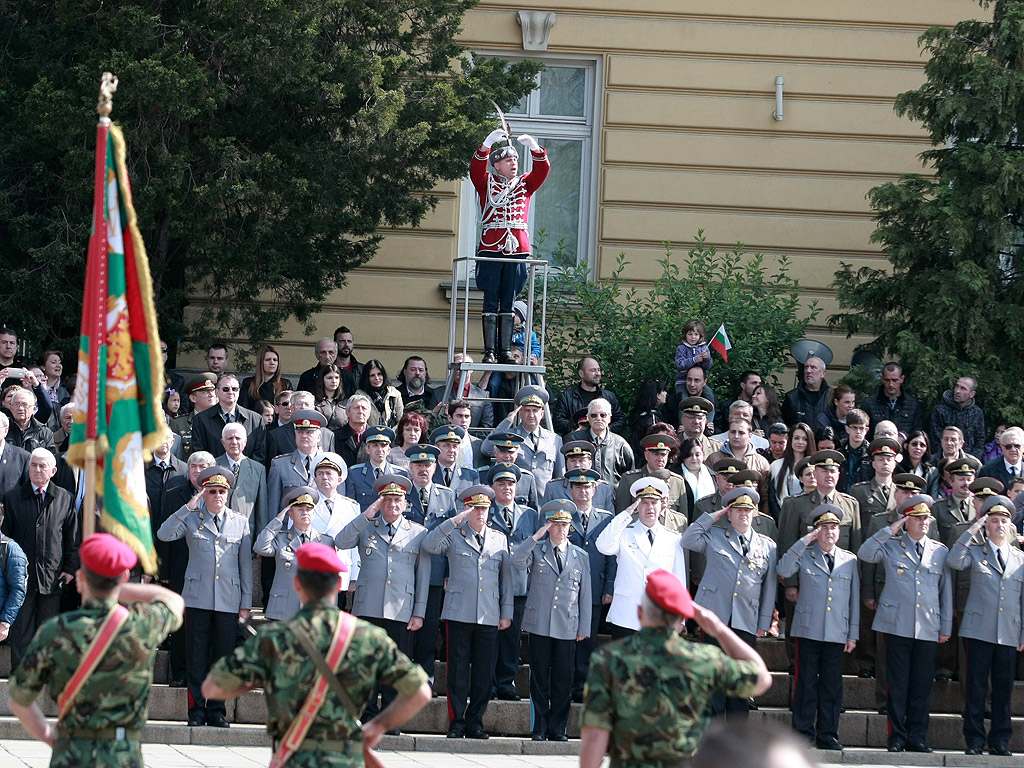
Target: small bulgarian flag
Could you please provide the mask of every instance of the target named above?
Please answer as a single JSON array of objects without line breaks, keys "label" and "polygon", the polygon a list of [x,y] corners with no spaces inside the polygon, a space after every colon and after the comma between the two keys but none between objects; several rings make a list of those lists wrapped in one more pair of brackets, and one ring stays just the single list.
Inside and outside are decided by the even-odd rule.
[{"label": "small bulgarian flag", "polygon": [[724,322],[710,341],[711,348],[718,352],[724,361],[728,361],[727,351],[733,347],[727,334]]}]

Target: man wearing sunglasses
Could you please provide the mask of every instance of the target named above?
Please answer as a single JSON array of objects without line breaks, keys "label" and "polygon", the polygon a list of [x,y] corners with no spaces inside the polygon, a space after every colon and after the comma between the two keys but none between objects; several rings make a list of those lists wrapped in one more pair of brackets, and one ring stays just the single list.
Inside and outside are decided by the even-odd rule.
[{"label": "man wearing sunglasses", "polygon": [[244,454],[253,460],[263,463],[265,456],[265,432],[262,415],[237,405],[240,387],[237,377],[230,373],[220,374],[216,384],[217,405],[195,416],[193,422],[192,451],[207,451],[217,457],[226,453],[220,439],[225,424],[234,423],[240,424],[246,430],[247,438]]},{"label": "man wearing sunglasses", "polygon": [[978,473],[978,477],[990,477],[1000,480],[1005,487],[1009,488],[1012,478],[1024,476],[1024,466],[1022,466],[1022,455],[1024,455],[1024,431],[1019,427],[1010,427],[1003,432],[999,441],[1002,449],[1003,455],[992,460],[983,465]]}]

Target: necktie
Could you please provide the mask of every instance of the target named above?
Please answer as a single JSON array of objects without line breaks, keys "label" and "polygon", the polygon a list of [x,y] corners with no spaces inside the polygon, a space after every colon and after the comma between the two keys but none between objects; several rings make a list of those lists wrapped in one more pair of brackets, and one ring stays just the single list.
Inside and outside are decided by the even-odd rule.
[{"label": "necktie", "polygon": [[535,452],[539,447],[537,434],[530,434],[532,445]]},{"label": "necktie", "polygon": [[512,531],[513,527],[513,517],[511,511],[508,507],[503,507],[503,513],[506,524],[509,531]]},{"label": "necktie", "polygon": [[1017,467],[1015,466],[1011,466],[1009,470],[1009,475],[1012,477],[1017,475]]},{"label": "necktie", "polygon": [[394,526],[392,523],[388,523],[388,533],[389,539],[393,540],[394,534]]},{"label": "necktie", "polygon": [[968,514],[967,509],[967,504],[966,500],[961,501],[959,506],[961,515],[966,518],[967,514]]},{"label": "necktie", "polygon": [[310,457],[306,455],[305,462],[305,473],[307,478],[309,477],[310,471]]},{"label": "necktie", "polygon": [[231,470],[233,474],[237,477],[238,472],[239,468],[239,464],[236,462],[232,461],[231,464]]},{"label": "necktie", "polygon": [[381,477],[382,471],[379,467],[374,469],[375,477],[375,479],[379,479]]},{"label": "necktie", "polygon": [[829,572],[832,572],[834,568],[834,553],[825,553],[825,557]]},{"label": "necktie", "polygon": [[923,556],[923,546],[922,544],[919,540],[916,545],[916,549],[918,558],[921,559]]},{"label": "necktie", "polygon": [[422,507],[425,512],[428,506],[427,497],[427,492],[426,488],[420,488],[419,493],[420,502]]},{"label": "necktie", "polygon": [[328,512],[328,516],[329,518],[333,516],[333,501],[329,499],[325,499],[325,505]]},{"label": "necktie", "polygon": [[744,557],[747,556],[749,549],[747,540],[745,536],[741,536],[740,539],[741,550]]},{"label": "necktie", "polygon": [[555,555],[559,573],[563,572],[564,565],[562,557],[561,550],[557,548],[555,550]]},{"label": "necktie", "polygon": [[584,535],[586,535],[588,527],[589,518],[589,514],[581,512],[581,515]]},{"label": "necktie", "polygon": [[444,484],[449,487],[451,486],[451,482],[452,474],[451,469],[445,467],[443,471],[444,480]]},{"label": "necktie", "polygon": [[1001,548],[996,548],[996,554],[999,565],[1000,570],[1003,571],[1005,570],[1005,563],[1002,554]]},{"label": "necktie", "polygon": [[484,543],[484,538],[483,534],[476,534],[476,539],[481,550],[483,549]]},{"label": "necktie", "polygon": [[652,529],[648,529],[647,534],[651,547],[654,543],[654,534]]}]

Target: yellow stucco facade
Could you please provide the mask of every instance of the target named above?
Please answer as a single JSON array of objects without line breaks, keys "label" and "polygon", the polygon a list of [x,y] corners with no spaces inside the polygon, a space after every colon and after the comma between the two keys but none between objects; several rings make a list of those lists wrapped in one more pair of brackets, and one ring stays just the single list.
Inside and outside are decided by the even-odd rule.
[{"label": "yellow stucco facade", "polygon": [[[823,320],[837,308],[830,284],[839,261],[878,265],[883,257],[869,239],[874,227],[865,194],[875,185],[922,169],[917,156],[929,143],[918,125],[892,112],[895,96],[922,83],[924,60],[916,41],[924,29],[983,14],[983,8],[969,0],[822,2],[818,0],[721,0],[715,4],[682,0],[562,0],[525,5],[505,0],[485,0],[467,16],[462,38],[473,51],[486,55],[529,56],[551,65],[566,63],[586,69],[588,122],[585,126],[582,253],[600,277],[608,274],[621,251],[633,262],[625,276],[641,284],[656,275],[665,240],[685,247],[700,228],[711,242],[727,249],[740,240],[749,252],[788,254],[808,300],[817,299],[823,310],[815,334],[835,349],[835,367],[845,367],[858,340],[829,335]],[[443,284],[450,280],[452,259],[466,248],[467,197],[455,183],[434,190],[441,202],[419,228],[388,232],[376,258],[350,275],[347,287],[331,296],[316,322],[320,336],[343,324],[354,330],[359,360],[378,355],[394,376],[406,355],[416,350],[426,358],[435,378],[443,374],[450,305]],[[525,51],[518,11],[555,12],[546,51]],[[313,363],[312,341],[290,326],[280,345],[284,371],[300,371]],[[783,121],[774,119],[776,77],[783,77]],[[474,350],[479,344],[479,330],[473,322],[469,337]]]}]

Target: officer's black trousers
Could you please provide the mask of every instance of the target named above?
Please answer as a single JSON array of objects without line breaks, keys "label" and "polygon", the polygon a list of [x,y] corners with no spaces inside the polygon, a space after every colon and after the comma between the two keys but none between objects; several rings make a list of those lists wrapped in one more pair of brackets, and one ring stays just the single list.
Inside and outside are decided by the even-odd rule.
[{"label": "officer's black trousers", "polygon": [[531,733],[549,736],[565,736],[571,703],[572,681],[576,643],[576,639],[556,639],[531,633],[529,644],[530,666]]},{"label": "officer's black trousers", "polygon": [[488,626],[447,620],[447,691],[450,726],[463,726],[468,730],[482,728],[482,719],[489,700],[494,664],[494,656],[498,632],[497,626]]},{"label": "officer's black trousers", "polygon": [[1012,734],[1010,699],[1013,687],[1013,672],[1016,661],[1016,647],[996,644],[970,638],[964,638],[964,650],[966,658],[965,705],[963,728],[965,742],[968,747],[984,747],[986,738],[983,720],[988,683],[991,676],[992,693],[991,706],[991,728],[988,735],[988,745],[992,747],[1006,747]]},{"label": "officer's black trousers", "polygon": [[809,738],[821,743],[838,740],[839,717],[842,705],[842,660],[845,644],[818,641],[799,637],[795,639],[796,667],[792,722],[794,730]]},{"label": "officer's black trousers", "polygon": [[206,676],[215,661],[233,651],[236,643],[238,624],[238,614],[195,608],[185,608],[185,632],[187,651],[186,674],[188,689],[188,711],[190,719],[194,714],[205,713],[207,717],[218,714],[225,716],[226,708],[224,700],[207,700],[202,696],[201,687]]},{"label": "officer's black trousers", "polygon": [[422,667],[432,682],[434,676],[436,653],[436,646],[444,595],[444,589],[442,585],[429,585],[428,596],[422,628],[415,633],[414,643],[413,660]]},{"label": "officer's black trousers", "polygon": [[514,597],[514,609],[510,627],[498,632],[495,658],[493,688],[495,692],[515,693],[515,681],[519,666],[522,641],[521,629],[525,611],[526,595]]},{"label": "officer's black trousers", "polygon": [[576,645],[572,691],[573,696],[582,696],[584,685],[588,676],[590,658],[597,645],[597,637],[602,615],[602,605],[598,603],[592,606],[592,618],[590,635],[583,640],[578,641]]},{"label": "officer's black trousers", "polygon": [[[385,630],[390,638],[394,641],[400,651],[408,656],[412,654],[413,644],[413,633],[409,632],[407,628],[408,622],[391,620],[373,617],[360,617]],[[382,708],[386,708],[396,697],[396,690],[390,686],[378,686],[371,696],[362,717],[364,723],[376,715]],[[382,694],[380,706],[376,703],[378,693]]]},{"label": "officer's black trousers", "polygon": [[889,743],[914,744],[925,743],[928,731],[929,715],[929,702],[933,681],[938,643],[886,634],[886,672],[889,731]]}]

